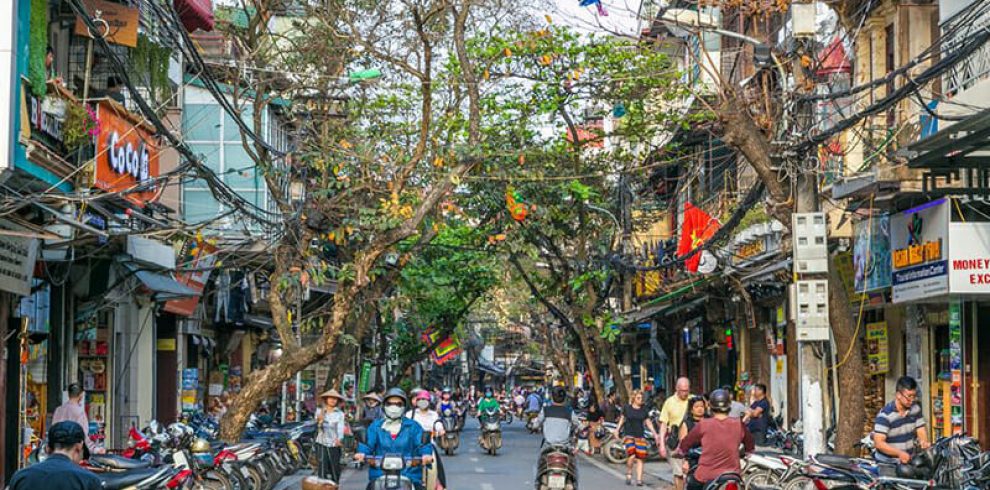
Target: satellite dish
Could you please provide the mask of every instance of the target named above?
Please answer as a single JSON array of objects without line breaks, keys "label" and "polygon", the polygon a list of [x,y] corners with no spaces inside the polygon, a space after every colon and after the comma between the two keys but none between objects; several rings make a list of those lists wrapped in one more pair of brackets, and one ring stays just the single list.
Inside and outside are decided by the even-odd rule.
[{"label": "satellite dish", "polygon": [[710,274],[716,270],[718,263],[716,258],[709,250],[702,250],[700,253],[700,259],[698,267],[698,272],[702,274]]}]

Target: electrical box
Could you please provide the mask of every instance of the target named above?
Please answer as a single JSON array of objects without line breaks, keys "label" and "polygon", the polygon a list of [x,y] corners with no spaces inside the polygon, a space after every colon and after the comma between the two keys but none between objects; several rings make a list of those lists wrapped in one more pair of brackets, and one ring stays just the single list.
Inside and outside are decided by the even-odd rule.
[{"label": "electrical box", "polygon": [[825,213],[819,212],[811,213],[793,213],[792,218],[792,232],[794,267],[794,272],[799,274],[828,273],[827,228]]},{"label": "electrical box", "polygon": [[816,20],[817,12],[817,5],[815,2],[807,3],[800,3],[794,2],[790,4],[791,18],[791,25],[793,36],[797,38],[808,37],[815,38],[817,30]]},{"label": "electrical box", "polygon": [[798,341],[829,341],[829,334],[828,280],[800,280],[790,286],[790,295],[791,317],[795,324],[796,337]]}]

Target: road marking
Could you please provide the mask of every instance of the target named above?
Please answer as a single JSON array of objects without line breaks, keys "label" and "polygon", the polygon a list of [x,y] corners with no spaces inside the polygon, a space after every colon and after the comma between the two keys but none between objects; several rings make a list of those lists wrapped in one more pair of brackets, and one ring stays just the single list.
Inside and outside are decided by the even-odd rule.
[{"label": "road marking", "polygon": [[479,466],[480,467],[475,467],[474,471],[477,473],[485,473],[484,468]]},{"label": "road marking", "polygon": [[481,490],[494,490],[494,486],[492,484],[488,483],[482,483],[481,486]]},{"label": "road marking", "polygon": [[478,457],[470,457],[469,460],[474,463],[478,463],[480,461]]},{"label": "road marking", "polygon": [[581,454],[578,458],[590,463],[599,469],[616,477],[620,479],[624,480],[625,476],[623,473],[609,466],[604,463],[599,461],[594,458]]}]

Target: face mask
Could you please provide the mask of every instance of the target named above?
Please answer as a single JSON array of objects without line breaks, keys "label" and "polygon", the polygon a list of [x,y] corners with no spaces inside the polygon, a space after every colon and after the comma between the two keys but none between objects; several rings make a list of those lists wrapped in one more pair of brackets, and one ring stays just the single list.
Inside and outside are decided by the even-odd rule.
[{"label": "face mask", "polygon": [[429,405],[429,401],[425,400],[418,400],[416,403],[417,407],[421,409],[426,409]]},{"label": "face mask", "polygon": [[392,419],[397,419],[401,417],[404,411],[404,407],[398,406],[388,405],[384,407],[384,412],[387,418]]}]

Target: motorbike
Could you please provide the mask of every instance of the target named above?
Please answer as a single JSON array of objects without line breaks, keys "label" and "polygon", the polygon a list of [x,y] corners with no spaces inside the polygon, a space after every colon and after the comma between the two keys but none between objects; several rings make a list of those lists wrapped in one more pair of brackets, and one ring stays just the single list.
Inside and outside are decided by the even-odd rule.
[{"label": "motorbike", "polygon": [[574,457],[572,449],[566,446],[549,446],[542,451],[538,465],[535,483],[535,490],[577,490],[577,476]]},{"label": "motorbike", "polygon": [[511,405],[509,402],[503,401],[502,404],[502,422],[510,426],[513,421],[513,413]]},{"label": "motorbike", "polygon": [[368,488],[375,490],[415,490],[415,486],[411,480],[401,474],[407,466],[412,467],[422,465],[422,459],[418,458],[404,458],[400,455],[386,455],[382,457],[368,457],[366,461],[370,467],[380,468],[384,475],[375,480],[373,484]]},{"label": "motorbike", "polygon": [[[703,487],[704,490],[741,490],[745,488],[753,490],[762,490],[767,487],[761,487],[757,485],[747,486],[744,482],[742,475],[734,472],[727,472],[720,475],[713,480],[706,483]],[[685,458],[688,463],[689,469],[685,476],[686,481],[691,482],[701,456],[701,448],[694,448],[685,455]]]},{"label": "motorbike", "polygon": [[494,456],[501,447],[502,443],[501,426],[501,418],[497,409],[489,409],[480,415],[481,430],[480,443],[487,453]]},{"label": "motorbike", "polygon": [[444,428],[444,434],[437,442],[446,455],[453,455],[454,451],[459,447],[460,439],[460,435],[458,427],[458,418],[450,408],[446,408],[441,415],[441,422]]},{"label": "motorbike", "polygon": [[[610,462],[616,464],[625,464],[628,458],[623,438],[611,435],[616,426],[614,423],[604,423],[602,426],[608,430],[605,437],[602,441],[602,451],[606,459]],[[659,448],[655,442],[655,437],[651,431],[645,430],[644,435],[648,445],[647,454],[647,460],[660,459]]]}]

